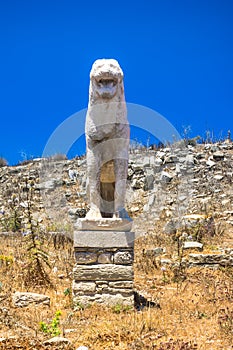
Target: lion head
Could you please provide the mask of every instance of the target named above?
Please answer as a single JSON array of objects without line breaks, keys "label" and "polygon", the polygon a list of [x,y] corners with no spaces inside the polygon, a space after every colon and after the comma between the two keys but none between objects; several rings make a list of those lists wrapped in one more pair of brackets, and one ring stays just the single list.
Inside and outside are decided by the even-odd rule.
[{"label": "lion head", "polygon": [[123,72],[117,61],[113,59],[99,59],[94,62],[90,74],[91,85],[91,89],[97,99],[101,98],[102,99],[109,100],[113,98],[117,95],[119,88],[121,89],[120,94],[123,95]]}]

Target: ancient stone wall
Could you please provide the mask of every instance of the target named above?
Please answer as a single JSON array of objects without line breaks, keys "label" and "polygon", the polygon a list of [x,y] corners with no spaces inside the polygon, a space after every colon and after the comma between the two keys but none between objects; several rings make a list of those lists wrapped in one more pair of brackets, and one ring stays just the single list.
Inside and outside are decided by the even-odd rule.
[{"label": "ancient stone wall", "polygon": [[134,241],[134,232],[102,231],[76,231],[74,234],[74,246],[76,263],[74,268],[73,297],[74,303],[85,305],[94,302],[101,303],[107,305],[115,305],[117,304],[133,306],[134,302],[133,291],[133,280],[134,276],[133,269]]}]

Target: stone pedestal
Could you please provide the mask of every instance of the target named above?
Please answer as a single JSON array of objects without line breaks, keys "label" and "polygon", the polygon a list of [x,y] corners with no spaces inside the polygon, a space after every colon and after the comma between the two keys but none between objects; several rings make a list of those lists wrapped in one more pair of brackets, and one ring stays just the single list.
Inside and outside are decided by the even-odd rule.
[{"label": "stone pedestal", "polygon": [[133,232],[96,230],[90,231],[83,231],[79,230],[74,232],[74,247],[76,263],[74,268],[73,295],[74,303],[78,303],[85,305],[95,302],[107,305],[113,305],[120,304],[133,306],[134,302],[133,287],[133,281],[134,277],[133,270],[134,246],[134,240],[135,236]]}]

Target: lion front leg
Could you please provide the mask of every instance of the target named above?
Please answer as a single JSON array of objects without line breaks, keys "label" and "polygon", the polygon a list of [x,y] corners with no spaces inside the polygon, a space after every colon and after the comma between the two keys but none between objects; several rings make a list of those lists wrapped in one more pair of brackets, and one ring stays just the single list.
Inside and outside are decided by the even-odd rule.
[{"label": "lion front leg", "polygon": [[128,161],[125,159],[115,159],[114,161],[115,173],[115,185],[114,202],[114,206],[115,210],[114,217],[123,218],[124,218],[128,219],[129,217],[127,212],[125,209],[125,201],[126,185],[128,166]]},{"label": "lion front leg", "polygon": [[98,158],[93,152],[87,152],[87,174],[89,182],[89,191],[90,205],[90,209],[86,215],[86,219],[93,220],[102,218],[100,210],[100,162]]}]

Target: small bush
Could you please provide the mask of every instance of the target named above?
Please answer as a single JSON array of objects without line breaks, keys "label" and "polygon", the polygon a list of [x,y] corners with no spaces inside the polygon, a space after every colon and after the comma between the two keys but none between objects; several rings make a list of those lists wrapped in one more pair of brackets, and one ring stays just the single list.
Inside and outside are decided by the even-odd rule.
[{"label": "small bush", "polygon": [[11,255],[7,256],[3,255],[0,255],[0,266],[3,265],[8,266],[13,264],[13,257]]},{"label": "small bush", "polygon": [[7,206],[8,206],[8,210],[6,212],[4,211],[2,216],[0,220],[1,225],[5,231],[9,231],[16,232],[20,231],[20,230],[22,226],[22,211],[19,203],[19,199],[17,195],[18,194],[13,193],[8,201]]},{"label": "small bush", "polygon": [[117,304],[113,306],[112,309],[113,313],[120,314],[122,312],[126,312],[132,309],[133,308],[129,305],[127,305]]},{"label": "small bush", "polygon": [[233,310],[232,310],[227,307],[225,307],[220,310],[218,318],[218,323],[221,330],[222,331],[227,335],[231,336],[232,338],[233,334]]},{"label": "small bush", "polygon": [[42,321],[39,323],[40,329],[43,333],[47,333],[51,335],[52,336],[57,336],[61,334],[61,331],[59,327],[60,323],[60,321],[61,311],[59,310],[55,312],[55,316],[52,320],[50,324],[48,324]]}]

